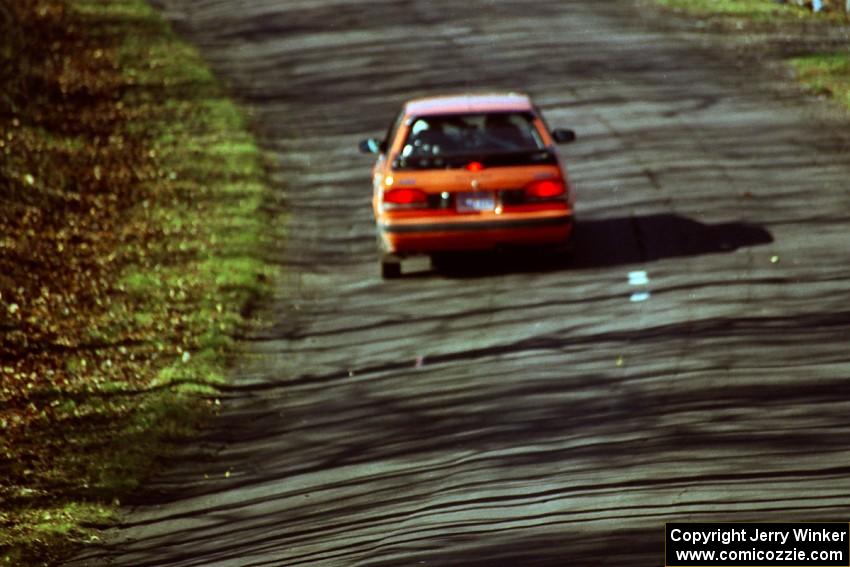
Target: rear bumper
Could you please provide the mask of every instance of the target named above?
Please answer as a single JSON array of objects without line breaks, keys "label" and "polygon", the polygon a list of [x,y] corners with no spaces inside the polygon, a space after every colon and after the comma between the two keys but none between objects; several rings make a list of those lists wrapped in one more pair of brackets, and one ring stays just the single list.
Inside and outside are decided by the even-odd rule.
[{"label": "rear bumper", "polygon": [[467,220],[406,220],[402,222],[380,223],[376,226],[385,252],[399,255],[448,251],[463,251],[486,250],[504,246],[539,246],[562,244],[568,241],[572,233],[574,220],[571,213],[529,218],[495,218]]}]

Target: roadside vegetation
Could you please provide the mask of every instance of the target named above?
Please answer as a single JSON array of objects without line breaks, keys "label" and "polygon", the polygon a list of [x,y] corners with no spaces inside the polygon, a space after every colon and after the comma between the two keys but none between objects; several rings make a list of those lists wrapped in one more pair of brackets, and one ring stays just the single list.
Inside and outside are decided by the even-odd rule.
[{"label": "roadside vegetation", "polygon": [[791,63],[796,70],[798,79],[813,93],[830,97],[842,103],[846,108],[850,110],[850,50],[844,53],[817,54],[803,57],[792,58]]},{"label": "roadside vegetation", "polygon": [[[838,51],[818,47],[817,35],[824,35],[828,28],[837,26],[850,27],[850,16],[845,11],[845,0],[825,0],[822,12],[812,13],[811,1],[778,0],[653,0],[664,8],[686,16],[717,23],[729,31],[747,32],[754,28],[762,30],[779,30],[806,38],[806,43],[815,46],[811,51],[790,58],[789,62],[801,83],[814,94],[832,98],[850,110],[850,44]],[[802,41],[800,51],[809,51]],[[829,44],[829,40],[822,42]]]},{"label": "roadside vegetation", "polygon": [[98,530],[114,521],[120,503],[150,473],[173,441],[190,435],[218,410],[217,388],[221,383],[248,305],[266,291],[272,273],[261,257],[270,221],[263,205],[268,194],[263,161],[243,117],[193,50],[177,39],[164,20],[142,0],[0,0],[0,365],[0,565],[51,565],[81,544],[98,540]]},{"label": "roadside vegetation", "polygon": [[840,21],[845,19],[843,0],[827,0],[822,11],[815,14],[811,11],[811,1],[784,0],[654,0],[663,6],[693,15],[729,18],[746,18],[752,21],[791,21],[815,18]]}]

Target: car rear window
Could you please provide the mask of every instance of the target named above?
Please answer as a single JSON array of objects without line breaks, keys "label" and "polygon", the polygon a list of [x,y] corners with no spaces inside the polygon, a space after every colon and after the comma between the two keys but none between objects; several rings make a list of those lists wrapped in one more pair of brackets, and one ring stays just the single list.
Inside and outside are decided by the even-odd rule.
[{"label": "car rear window", "polygon": [[405,141],[395,163],[398,168],[452,167],[460,165],[473,158],[489,162],[498,162],[505,165],[549,161],[550,157],[529,113],[501,113],[455,114],[426,116],[413,118]]},{"label": "car rear window", "polygon": [[526,113],[487,113],[485,114],[460,114],[418,117],[414,118],[402,150],[402,157],[408,157],[461,154],[486,151],[501,152],[530,151],[539,150],[544,147],[541,139],[533,123],[531,115]]}]

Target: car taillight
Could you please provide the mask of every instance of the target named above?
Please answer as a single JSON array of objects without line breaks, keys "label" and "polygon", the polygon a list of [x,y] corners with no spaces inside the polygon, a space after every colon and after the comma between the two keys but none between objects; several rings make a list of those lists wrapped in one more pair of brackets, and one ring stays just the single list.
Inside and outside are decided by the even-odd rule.
[{"label": "car taillight", "polygon": [[563,180],[557,179],[546,179],[532,182],[525,187],[525,192],[527,197],[533,199],[550,199],[563,196],[566,192],[566,186]]},{"label": "car taillight", "polygon": [[427,205],[427,194],[422,190],[414,188],[396,188],[387,190],[383,193],[383,203],[391,208],[398,207],[406,207],[415,208]]}]

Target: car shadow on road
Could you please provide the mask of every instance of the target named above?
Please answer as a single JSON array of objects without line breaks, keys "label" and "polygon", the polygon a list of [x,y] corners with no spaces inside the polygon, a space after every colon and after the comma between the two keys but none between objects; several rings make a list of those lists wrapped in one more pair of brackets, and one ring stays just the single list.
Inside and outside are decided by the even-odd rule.
[{"label": "car shadow on road", "polygon": [[773,243],[773,237],[766,229],[758,225],[739,222],[705,224],[683,216],[672,214],[653,214],[653,215],[581,220],[577,225],[574,241],[574,249],[568,254],[545,249],[535,250],[506,249],[494,252],[470,254],[454,254],[443,256],[432,262],[434,271],[409,275],[413,277],[437,274],[447,277],[462,278],[484,277],[514,273],[528,273],[613,267],[655,261],[660,259],[732,252],[740,248]]}]

